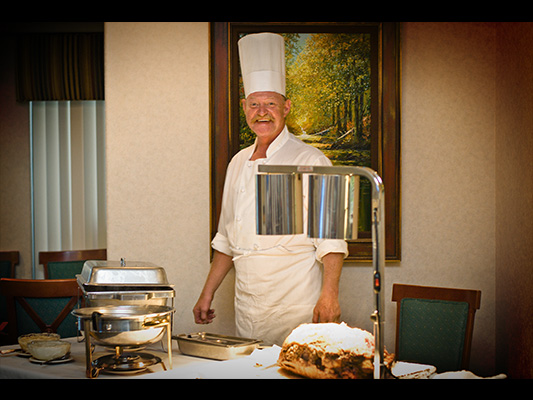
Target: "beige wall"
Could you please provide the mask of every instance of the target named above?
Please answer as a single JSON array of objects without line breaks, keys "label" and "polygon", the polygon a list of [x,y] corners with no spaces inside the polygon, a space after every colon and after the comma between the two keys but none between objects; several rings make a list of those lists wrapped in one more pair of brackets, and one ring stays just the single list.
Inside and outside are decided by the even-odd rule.
[{"label": "beige wall", "polygon": [[13,251],[19,251],[20,257],[20,262],[16,269],[16,278],[32,278],[31,241],[30,168],[30,152],[29,117],[28,104],[16,103],[15,79],[15,47],[14,36],[4,33],[0,38],[0,46],[2,53],[0,60],[0,219],[0,250]]},{"label": "beige wall", "polygon": [[[493,368],[495,281],[495,232],[494,228],[495,208],[495,142],[494,113],[495,109],[494,30],[486,24],[407,23],[402,25],[401,172],[402,262],[386,268],[385,297],[388,301],[386,309],[386,345],[394,350],[395,304],[390,301],[392,283],[404,283],[476,289],[482,290],[481,308],[476,316],[471,368],[483,374]],[[345,268],[343,275],[344,310],[348,309],[351,323],[370,325],[363,319],[371,305],[371,271],[367,268]]]},{"label": "beige wall", "polygon": [[[210,189],[209,156],[209,27],[207,23],[106,23],[105,31],[107,202],[108,228],[108,258],[147,261],[164,266],[176,292],[176,330],[182,333],[197,330],[192,319],[192,309],[209,267],[210,247],[210,214],[209,193]],[[227,330],[231,328],[221,309],[221,323],[215,329]],[[230,309],[227,303],[223,308]]]},{"label": "beige wall", "polygon": [[402,161],[402,239],[404,256],[400,268],[389,274],[390,279],[402,282],[475,289],[482,290],[481,307],[476,314],[471,363],[471,368],[482,373],[490,373],[494,358],[495,266],[495,116],[495,33],[489,24],[429,24],[407,24],[403,32]]}]

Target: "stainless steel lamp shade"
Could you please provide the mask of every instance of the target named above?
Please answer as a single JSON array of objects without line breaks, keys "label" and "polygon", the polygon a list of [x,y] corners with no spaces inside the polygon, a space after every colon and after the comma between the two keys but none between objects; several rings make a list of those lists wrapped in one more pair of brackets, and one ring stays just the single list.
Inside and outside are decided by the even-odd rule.
[{"label": "stainless steel lamp shade", "polygon": [[359,180],[359,176],[347,175],[321,175],[309,174],[308,229],[308,236],[313,238],[330,239],[357,239],[358,227]]},{"label": "stainless steel lamp shade", "polygon": [[303,233],[302,183],[302,175],[297,173],[292,173],[288,174],[258,174],[256,180],[256,202],[257,234],[264,235],[284,235],[299,234]]},{"label": "stainless steel lamp shade", "polygon": [[[359,192],[359,176],[350,175],[314,174],[309,174],[308,197],[308,218],[307,235],[312,238],[331,239],[357,239],[357,235]],[[303,233],[302,173],[273,173],[269,174],[257,174],[256,189],[257,199],[256,204],[257,234],[264,235],[286,235]]]}]

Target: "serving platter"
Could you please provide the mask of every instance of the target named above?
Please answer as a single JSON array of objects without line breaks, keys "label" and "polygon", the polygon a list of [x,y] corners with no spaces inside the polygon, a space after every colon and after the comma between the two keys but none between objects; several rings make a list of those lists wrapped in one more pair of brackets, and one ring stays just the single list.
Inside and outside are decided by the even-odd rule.
[{"label": "serving platter", "polygon": [[221,360],[227,360],[237,358],[251,354],[254,350],[260,346],[261,340],[231,336],[202,332],[172,336],[172,339],[176,339],[180,350],[183,354],[197,357]]}]

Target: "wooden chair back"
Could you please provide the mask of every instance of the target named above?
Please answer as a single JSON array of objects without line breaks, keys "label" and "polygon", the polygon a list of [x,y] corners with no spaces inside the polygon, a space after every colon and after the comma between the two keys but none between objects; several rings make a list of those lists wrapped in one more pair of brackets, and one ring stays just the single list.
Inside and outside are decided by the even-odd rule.
[{"label": "wooden chair back", "polygon": [[19,263],[19,251],[0,251],[0,265],[2,266],[0,269],[0,278],[4,278],[8,277],[11,278],[15,278],[15,268]]},{"label": "wooden chair back", "polygon": [[467,370],[469,366],[475,313],[480,307],[481,291],[475,290],[398,284],[393,284],[392,300],[397,302],[396,329],[396,344],[395,353],[398,360],[422,363],[436,366],[439,373],[448,370]]},{"label": "wooden chair back", "polygon": [[[0,251],[0,278],[15,278],[15,269],[19,262],[19,251]],[[8,326],[7,318],[7,306],[5,297],[0,294],[0,345],[4,343],[7,336],[7,324]]]},{"label": "wooden chair back", "polygon": [[91,249],[89,250],[50,251],[43,251],[39,252],[39,263],[43,265],[45,279],[71,279],[75,278],[75,274],[79,274],[85,261],[90,260],[107,260],[107,249]]},{"label": "wooden chair back", "polygon": [[[76,320],[70,313],[79,301],[83,301],[76,279],[53,280],[35,279],[24,279],[2,278],[0,282],[0,292],[6,297],[8,313],[8,335],[10,343],[16,343],[18,336],[28,333],[35,333],[35,324],[39,332],[52,332],[59,333],[63,336],[76,336]],[[31,327],[25,323],[22,327],[22,315],[18,315],[23,309],[33,322]],[[59,330],[63,321],[69,322],[69,326],[62,327],[67,334],[61,333]],[[45,303],[38,300],[48,300]],[[45,319],[44,314],[48,314]]]}]

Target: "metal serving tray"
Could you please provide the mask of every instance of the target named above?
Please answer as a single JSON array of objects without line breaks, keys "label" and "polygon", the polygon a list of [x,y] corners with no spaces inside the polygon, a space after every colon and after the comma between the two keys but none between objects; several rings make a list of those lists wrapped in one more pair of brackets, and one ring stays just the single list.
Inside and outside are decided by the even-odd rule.
[{"label": "metal serving tray", "polygon": [[226,360],[233,359],[251,354],[255,349],[259,347],[261,340],[252,339],[229,336],[209,333],[199,332],[200,333],[182,334],[171,337],[177,340],[180,351],[186,355],[219,360]]}]

